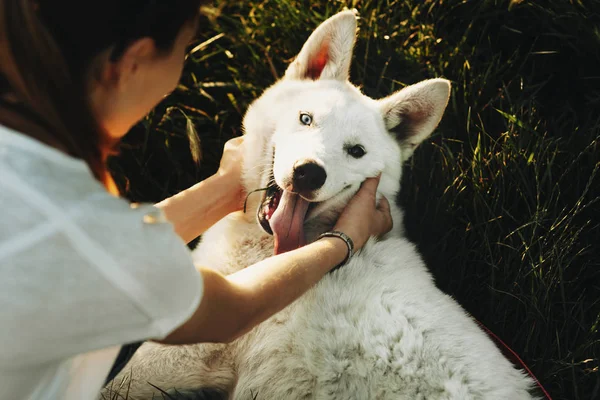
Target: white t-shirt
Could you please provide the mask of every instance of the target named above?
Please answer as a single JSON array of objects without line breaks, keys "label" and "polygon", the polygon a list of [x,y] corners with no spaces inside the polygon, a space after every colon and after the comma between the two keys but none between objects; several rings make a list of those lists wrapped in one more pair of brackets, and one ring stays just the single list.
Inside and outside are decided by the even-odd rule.
[{"label": "white t-shirt", "polygon": [[188,319],[197,307],[203,294],[201,276],[194,268],[190,251],[158,209],[151,204],[132,205],[124,199],[111,196],[93,176],[85,163],[21,134],[0,126],[0,399],[52,399],[83,400],[96,398],[119,351],[121,345],[142,340],[163,338]]}]

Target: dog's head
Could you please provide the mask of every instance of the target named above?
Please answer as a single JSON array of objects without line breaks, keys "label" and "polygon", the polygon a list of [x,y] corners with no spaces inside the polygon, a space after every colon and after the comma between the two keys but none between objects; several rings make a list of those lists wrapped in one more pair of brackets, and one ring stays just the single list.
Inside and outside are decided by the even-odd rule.
[{"label": "dog's head", "polygon": [[[344,11],[332,17],[320,25],[309,38],[294,61],[287,69],[283,78],[265,91],[249,108],[244,119],[245,141],[244,181],[248,192],[260,188],[267,188],[262,195],[252,195],[248,210],[255,210],[258,221],[265,231],[274,235],[277,254],[298,247],[319,233],[331,227],[344,207],[366,178],[382,174],[378,192],[383,194],[393,203],[399,189],[402,165],[412,154],[415,148],[432,132],[439,122],[448,102],[450,83],[442,79],[430,79],[407,87],[383,99],[375,100],[364,95],[349,82],[350,63],[356,38],[356,17],[352,11]],[[401,225],[400,211],[392,204],[393,223]]]}]

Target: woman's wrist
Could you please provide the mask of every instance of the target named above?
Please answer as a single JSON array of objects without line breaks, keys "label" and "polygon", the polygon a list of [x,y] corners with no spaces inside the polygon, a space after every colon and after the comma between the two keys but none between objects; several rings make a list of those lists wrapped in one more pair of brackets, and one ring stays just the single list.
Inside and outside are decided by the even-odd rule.
[{"label": "woman's wrist", "polygon": [[355,251],[362,247],[362,246],[366,240],[364,237],[365,235],[358,230],[363,227],[357,227],[349,225],[347,224],[336,224],[333,229],[333,231],[337,231],[342,232],[350,238],[353,242],[353,250]]},{"label": "woman's wrist", "polygon": [[233,212],[241,210],[243,205],[243,188],[239,180],[239,176],[227,171],[222,171],[220,170],[209,178],[214,182],[214,187],[218,189],[221,198],[219,211],[221,212],[222,217]]},{"label": "woman's wrist", "polygon": [[331,236],[325,236],[321,237],[314,243],[319,246],[322,246],[320,250],[324,253],[328,265],[327,267],[329,271],[339,266],[347,260],[349,254],[347,245],[340,238]]},{"label": "woman's wrist", "polygon": [[164,211],[167,218],[174,226],[177,233],[187,242],[194,239],[215,223],[228,214],[239,209],[241,193],[237,192],[232,177],[218,173],[173,196],[162,201],[155,205]]},{"label": "woman's wrist", "polygon": [[329,231],[325,232],[318,237],[318,240],[326,238],[332,238],[337,239],[342,242],[343,242],[347,249],[346,256],[335,268],[337,268],[347,263],[354,254],[354,243],[351,237],[347,235],[343,232],[338,230]]}]

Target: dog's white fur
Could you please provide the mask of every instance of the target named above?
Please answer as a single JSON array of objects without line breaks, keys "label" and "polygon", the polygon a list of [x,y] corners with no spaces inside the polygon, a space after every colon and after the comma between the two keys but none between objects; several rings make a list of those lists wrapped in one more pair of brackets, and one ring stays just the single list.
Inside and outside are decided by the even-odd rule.
[{"label": "dog's white fur", "polygon": [[[237,399],[530,399],[531,379],[506,360],[496,346],[457,303],[438,289],[415,247],[403,236],[401,210],[394,204],[401,176],[402,164],[439,123],[449,98],[450,83],[442,79],[427,80],[405,88],[380,101],[369,98],[348,82],[350,63],[356,32],[356,17],[351,11],[336,14],[316,29],[282,79],[271,87],[251,105],[244,119],[245,141],[244,184],[249,190],[264,187],[269,179],[272,162],[274,179],[282,188],[289,182],[294,162],[305,159],[315,160],[326,169],[327,180],[314,199],[321,204],[310,210],[305,227],[308,242],[331,227],[343,207],[365,178],[382,173],[378,192],[390,199],[394,224],[394,230],[379,240],[371,239],[345,266],[329,274],[297,301],[231,344],[206,344],[180,347],[145,343],[115,382],[131,372],[130,399],[150,398],[154,390],[146,381],[164,389],[220,388]],[[228,216],[204,234],[194,258],[198,263],[216,268],[227,274],[271,256],[273,252],[273,239],[260,228],[255,217],[261,195],[255,194],[250,197],[247,214],[238,213]],[[364,146],[367,155],[358,159],[349,156],[343,147],[347,144]],[[298,122],[301,110],[312,113],[314,123],[307,127]],[[322,71],[316,60],[328,60]],[[314,80],[314,68],[321,74]]]}]

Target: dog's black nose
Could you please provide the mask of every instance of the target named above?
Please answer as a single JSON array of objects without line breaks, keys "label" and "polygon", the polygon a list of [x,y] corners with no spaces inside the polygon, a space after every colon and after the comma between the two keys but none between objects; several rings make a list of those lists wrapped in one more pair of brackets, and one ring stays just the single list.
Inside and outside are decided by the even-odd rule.
[{"label": "dog's black nose", "polygon": [[301,161],[295,164],[293,175],[293,191],[297,193],[310,192],[322,187],[327,177],[325,169],[313,161]]}]

